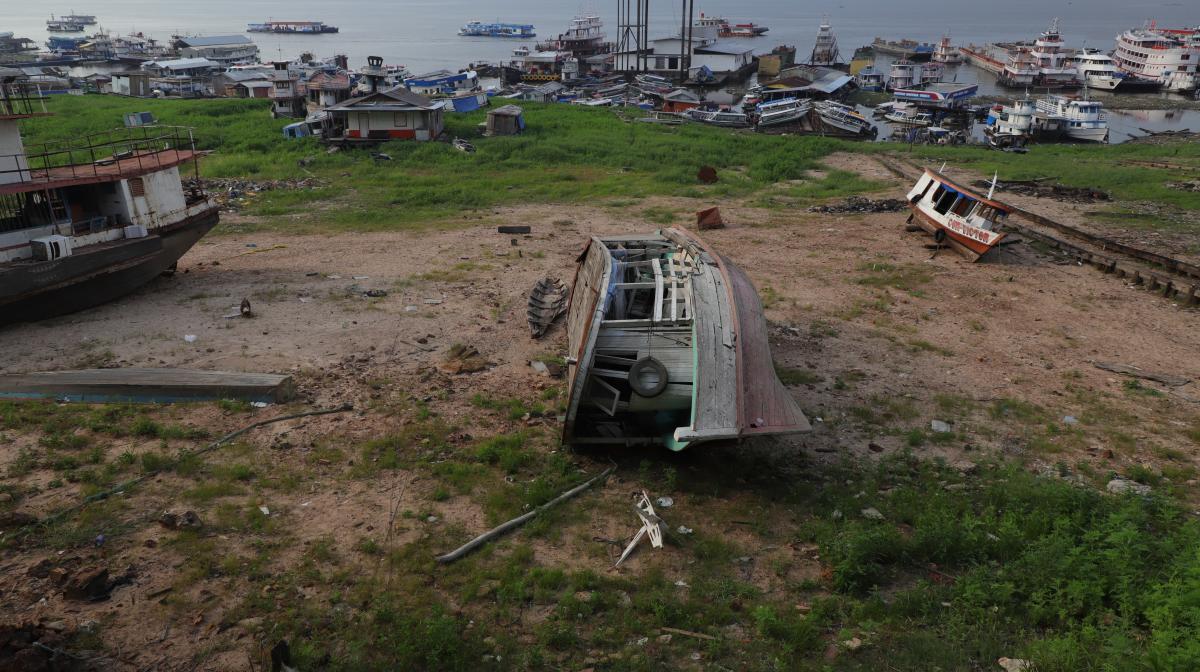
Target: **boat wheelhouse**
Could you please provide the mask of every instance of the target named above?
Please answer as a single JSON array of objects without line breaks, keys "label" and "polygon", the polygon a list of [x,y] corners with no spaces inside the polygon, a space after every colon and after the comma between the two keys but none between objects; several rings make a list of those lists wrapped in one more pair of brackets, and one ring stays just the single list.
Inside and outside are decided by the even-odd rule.
[{"label": "boat wheelhouse", "polygon": [[955,64],[963,63],[963,56],[959,48],[953,45],[948,35],[943,37],[937,46],[934,52],[931,61],[948,65]]},{"label": "boat wheelhouse", "polygon": [[1000,242],[1007,234],[1000,229],[1005,218],[1013,211],[1012,207],[962,186],[939,172],[926,169],[907,196],[912,213],[908,219],[933,236],[938,243],[948,245],[971,261],[977,261]]},{"label": "boat wheelhouse", "polygon": [[333,34],[339,32],[339,27],[327,25],[320,21],[269,21],[264,23],[256,23],[248,24],[247,32],[282,34]]},{"label": "boat wheelhouse", "polygon": [[872,65],[860,69],[855,77],[857,85],[860,89],[870,92],[876,92],[883,91],[885,87],[885,74],[879,71]]},{"label": "boat wheelhouse", "polygon": [[923,110],[914,103],[897,102],[884,114],[884,118],[894,125],[907,126],[932,126],[935,121],[932,114]]},{"label": "boat wheelhouse", "polygon": [[186,166],[197,167],[199,156],[189,129],[158,126],[140,126],[58,142],[23,146],[18,121],[47,114],[35,89],[11,76],[0,75],[0,196],[0,324],[34,320],[89,308],[132,292],[163,273],[173,269],[179,258],[218,222],[218,209],[195,181],[184,187],[179,170]]},{"label": "boat wheelhouse", "polygon": [[746,274],[694,234],[677,228],[649,234],[592,238],[579,258],[567,316],[569,351],[568,403],[562,436],[565,444],[654,445],[677,451],[706,442],[802,432],[812,429],[797,404],[776,376],[768,342],[766,324],[758,295]]},{"label": "boat wheelhouse", "polygon": [[901,59],[891,63],[889,74],[886,81],[886,90],[907,89],[921,86],[922,65],[906,59]]},{"label": "boat wheelhouse", "polygon": [[1111,56],[1098,50],[1086,48],[1076,54],[1075,59],[1075,65],[1078,77],[1085,86],[1089,88],[1106,91],[1111,91],[1121,87],[1124,81],[1128,76],[1117,67]]}]

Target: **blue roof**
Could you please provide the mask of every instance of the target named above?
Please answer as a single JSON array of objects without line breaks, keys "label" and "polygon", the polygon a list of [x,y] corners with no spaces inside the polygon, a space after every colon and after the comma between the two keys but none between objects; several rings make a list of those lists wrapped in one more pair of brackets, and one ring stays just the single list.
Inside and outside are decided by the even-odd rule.
[{"label": "blue roof", "polygon": [[189,47],[199,47],[223,45],[236,44],[253,44],[252,40],[243,35],[225,35],[222,36],[186,37],[179,40],[183,45]]}]

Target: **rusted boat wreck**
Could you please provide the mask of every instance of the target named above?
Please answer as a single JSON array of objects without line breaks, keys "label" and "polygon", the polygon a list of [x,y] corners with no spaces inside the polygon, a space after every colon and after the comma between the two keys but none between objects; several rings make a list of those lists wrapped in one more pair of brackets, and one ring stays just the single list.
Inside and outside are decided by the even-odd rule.
[{"label": "rusted boat wreck", "polygon": [[927,169],[908,194],[911,212],[909,221],[932,235],[939,245],[947,245],[971,261],[977,261],[1000,243],[1007,234],[1000,230],[1006,217],[1014,210],[1011,206],[992,199],[992,191],[984,196],[951,180],[940,172]]},{"label": "rusted boat wreck", "polygon": [[754,287],[744,272],[693,234],[674,228],[644,235],[592,238],[579,258],[568,314],[569,360],[569,399],[563,438],[567,444],[663,445],[675,451],[703,442],[810,431],[808,420],[775,374],[762,307]]}]

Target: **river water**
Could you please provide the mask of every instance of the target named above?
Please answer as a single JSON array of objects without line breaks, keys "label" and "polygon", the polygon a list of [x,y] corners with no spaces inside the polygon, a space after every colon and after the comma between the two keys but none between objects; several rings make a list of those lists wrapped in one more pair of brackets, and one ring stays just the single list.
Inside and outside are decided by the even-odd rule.
[{"label": "river water", "polygon": [[[102,29],[117,35],[138,31],[166,41],[174,34],[198,35],[243,34],[247,23],[271,20],[318,20],[340,27],[340,33],[314,36],[248,34],[260,46],[262,59],[293,58],[306,51],[322,57],[345,53],[356,68],[370,55],[381,55],[387,63],[404,64],[415,73],[442,68],[459,68],[470,62],[508,60],[519,41],[491,38],[458,37],[458,27],[471,20],[532,23],[542,38],[564,31],[572,17],[582,12],[596,13],[604,20],[610,40],[617,39],[616,1],[583,3],[572,0],[363,0],[297,0],[258,2],[216,0],[73,0],[60,6],[5,0],[0,13],[0,29],[44,43],[48,36],[44,26],[50,12],[96,14]],[[802,57],[811,50],[818,23],[824,16],[833,24],[845,61],[859,47],[879,36],[936,41],[945,33],[958,43],[1032,39],[1058,16],[1067,45],[1110,49],[1119,32],[1154,18],[1162,25],[1182,26],[1200,24],[1200,12],[1193,3],[1145,0],[1007,0],[1003,3],[980,3],[957,0],[820,0],[706,0],[697,3],[694,11],[723,16],[734,22],[754,22],[771,28],[765,37],[734,41],[764,53],[779,44],[797,45]],[[1146,121],[1130,121],[1128,128],[1135,132],[1138,125],[1159,131],[1190,127],[1200,131],[1200,111],[1152,113]],[[650,35],[663,36],[679,29],[681,2],[654,0],[651,10]],[[982,93],[1012,94],[996,90],[991,75],[966,65],[955,68],[947,78],[980,82]],[[1126,129],[1124,118],[1113,114],[1114,140]]]}]

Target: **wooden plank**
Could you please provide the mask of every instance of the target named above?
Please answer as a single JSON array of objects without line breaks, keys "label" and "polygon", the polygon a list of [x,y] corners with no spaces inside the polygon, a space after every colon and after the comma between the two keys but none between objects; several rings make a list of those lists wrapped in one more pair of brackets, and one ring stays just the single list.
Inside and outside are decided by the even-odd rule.
[{"label": "wooden plank", "polygon": [[663,285],[663,277],[661,265],[658,259],[652,259],[652,266],[654,277],[654,284],[655,294],[652,321],[657,323],[662,321],[662,308],[664,288]]},{"label": "wooden plank", "polygon": [[51,398],[66,401],[98,403],[125,402],[154,403],[230,399],[276,403],[290,400],[296,394],[291,376],[272,374],[179,369],[121,368],[117,369],[96,369],[0,375],[0,398]]}]

